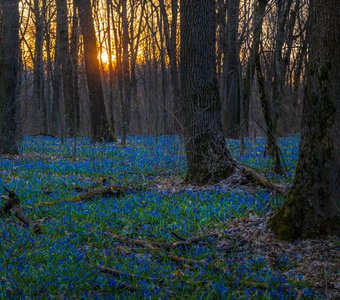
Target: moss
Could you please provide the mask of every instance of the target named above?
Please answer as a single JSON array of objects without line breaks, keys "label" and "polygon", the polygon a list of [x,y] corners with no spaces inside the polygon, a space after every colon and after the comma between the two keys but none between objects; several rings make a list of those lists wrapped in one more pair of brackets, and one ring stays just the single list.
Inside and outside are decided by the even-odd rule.
[{"label": "moss", "polygon": [[301,217],[299,215],[299,211],[296,209],[299,201],[297,200],[293,189],[286,197],[284,205],[279,211],[279,212],[272,217],[269,221],[269,226],[274,232],[280,240],[292,241],[298,237],[297,226],[296,228],[296,223],[300,221]]},{"label": "moss", "polygon": [[81,200],[82,199],[78,196],[74,196],[76,197],[72,197],[70,200],[70,202],[80,202]]}]

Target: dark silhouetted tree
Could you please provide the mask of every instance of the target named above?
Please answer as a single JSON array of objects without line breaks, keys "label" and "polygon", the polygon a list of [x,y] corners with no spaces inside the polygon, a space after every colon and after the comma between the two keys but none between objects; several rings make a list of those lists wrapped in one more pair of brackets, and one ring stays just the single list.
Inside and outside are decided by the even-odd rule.
[{"label": "dark silhouetted tree", "polygon": [[111,141],[115,141],[116,139],[115,135],[108,121],[106,113],[104,98],[101,79],[95,30],[93,20],[90,0],[76,0],[75,3],[77,5],[80,24],[84,45],[85,66],[90,103],[90,110],[92,125],[92,134],[94,141],[99,141],[104,142]]},{"label": "dark silhouetted tree", "polygon": [[235,164],[227,148],[224,134],[222,129],[221,112],[221,107],[216,72],[216,43],[215,0],[203,0],[199,1],[191,0],[183,0],[181,3],[181,48],[180,53],[181,99],[184,104],[184,134],[188,168],[187,180],[193,183],[204,184],[211,182],[216,182],[229,176],[234,170]]},{"label": "dark silhouetted tree", "polygon": [[270,221],[270,227],[277,233],[279,238],[289,240],[300,238],[324,237],[330,234],[340,235],[340,212],[339,208],[340,190],[340,75],[339,31],[340,25],[340,4],[338,0],[311,0],[309,7],[312,26],[308,27],[309,53],[303,112],[302,133],[298,165],[293,185],[285,200],[283,207]]},{"label": "dark silhouetted tree", "polygon": [[20,64],[19,27],[19,0],[1,0],[0,3],[1,7],[0,16],[0,154],[18,154],[18,148],[16,138],[16,115],[18,88],[18,72]]}]

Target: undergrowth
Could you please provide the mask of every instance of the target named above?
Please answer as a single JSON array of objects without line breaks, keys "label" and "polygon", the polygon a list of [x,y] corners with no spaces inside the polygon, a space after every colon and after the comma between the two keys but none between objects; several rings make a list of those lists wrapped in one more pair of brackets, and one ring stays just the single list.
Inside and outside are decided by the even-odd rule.
[{"label": "undergrowth", "polygon": [[[131,190],[122,197],[116,198],[104,197],[81,203],[69,203],[65,200],[77,195],[75,187],[90,188],[103,183],[107,185],[144,186],[160,178],[184,178],[186,167],[183,145],[178,137],[162,137],[156,138],[130,137],[127,148],[123,149],[112,144],[103,145],[90,143],[89,138],[78,139],[76,154],[72,138],[63,144],[57,139],[51,138],[27,137],[21,144],[21,157],[0,158],[0,184],[16,191],[21,200],[22,207],[29,217],[41,222],[43,233],[37,236],[28,228],[24,228],[12,217],[0,218],[0,298],[45,299],[84,298],[107,299],[178,299],[286,299],[299,297],[310,298],[313,294],[306,283],[294,270],[294,264],[283,257],[277,257],[277,268],[271,268],[264,257],[245,258],[236,250],[230,253],[216,252],[216,240],[212,238],[204,243],[178,248],[159,254],[136,247],[125,248],[112,238],[112,234],[157,242],[169,243],[174,240],[174,235],[185,238],[215,230],[223,232],[231,220],[255,214],[261,217],[280,204],[280,199],[273,198],[267,192],[260,190],[254,195],[241,190],[226,191],[218,187],[208,191],[198,192],[187,190],[173,193],[149,189]],[[239,156],[239,141],[228,141],[229,147],[237,160],[260,171],[276,181],[291,183],[298,155],[298,137],[291,137],[279,141],[286,164],[286,176],[278,177],[271,173],[271,163],[263,155],[266,140],[260,138],[255,145],[246,139],[247,151],[243,157]],[[217,270],[209,265],[203,266],[192,266],[175,262],[169,258],[169,254],[218,264],[221,268]],[[97,266],[104,266],[115,270],[121,274],[117,276],[102,273]]]}]

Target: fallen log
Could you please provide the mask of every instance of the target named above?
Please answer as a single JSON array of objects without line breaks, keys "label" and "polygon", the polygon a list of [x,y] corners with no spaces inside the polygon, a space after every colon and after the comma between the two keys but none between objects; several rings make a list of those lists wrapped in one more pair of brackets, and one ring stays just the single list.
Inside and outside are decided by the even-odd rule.
[{"label": "fallen log", "polygon": [[131,189],[119,186],[108,186],[110,187],[105,187],[97,189],[93,189],[93,190],[82,193],[69,199],[63,199],[53,202],[50,201],[44,202],[37,204],[38,207],[43,206],[52,206],[67,202],[72,203],[83,202],[91,200],[94,198],[99,197],[99,198],[106,197],[121,197],[126,192]]},{"label": "fallen log", "polygon": [[34,233],[39,234],[43,233],[39,224],[39,223],[33,221],[23,213],[20,203],[20,200],[14,191],[11,191],[4,187],[8,195],[2,196],[0,198],[4,199],[6,201],[4,205],[0,208],[0,216],[5,215],[14,214],[15,217],[25,225],[32,228],[34,232]]},{"label": "fallen log", "polygon": [[256,171],[250,168],[243,166],[239,166],[239,171],[248,179],[256,185],[258,185],[262,187],[263,188],[272,190],[283,196],[287,193],[287,189],[285,186],[271,182],[268,178],[266,178]]},{"label": "fallen log", "polygon": [[110,186],[105,188],[97,189],[84,193],[80,194],[70,199],[69,202],[82,202],[90,200],[95,197],[106,197],[110,196],[119,197],[123,195],[127,190],[126,188],[123,188],[119,186]]}]

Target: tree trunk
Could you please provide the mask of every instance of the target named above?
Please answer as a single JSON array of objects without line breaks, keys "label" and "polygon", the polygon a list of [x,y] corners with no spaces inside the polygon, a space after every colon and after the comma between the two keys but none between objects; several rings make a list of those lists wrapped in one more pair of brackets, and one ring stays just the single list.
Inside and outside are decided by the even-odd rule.
[{"label": "tree trunk", "polygon": [[340,87],[340,72],[340,55],[338,46],[340,42],[338,31],[340,27],[340,4],[338,0],[310,0],[310,11],[313,27],[309,27],[309,58],[307,68],[307,81],[305,89],[301,140],[299,160],[293,186],[286,198],[283,207],[270,221],[270,226],[281,239],[290,240],[298,238],[304,238],[325,237],[331,234],[340,235],[340,213],[339,209],[340,189]]},{"label": "tree trunk", "polygon": [[122,46],[123,50],[122,65],[123,94],[122,105],[122,146],[125,147],[126,145],[127,134],[130,126],[130,120],[131,100],[130,71],[129,48],[128,50],[129,40],[129,33],[127,15],[127,0],[122,0],[122,19],[123,35]]},{"label": "tree trunk", "polygon": [[178,74],[177,53],[177,30],[178,8],[178,0],[171,0],[172,21],[171,22],[171,32],[170,32],[168,15],[165,7],[164,0],[159,1],[161,12],[163,17],[164,25],[164,30],[166,45],[170,63],[171,82],[173,91],[174,110],[175,122],[175,128],[178,133],[182,132],[183,123],[183,103],[181,102],[180,91],[179,78]]},{"label": "tree trunk", "polygon": [[161,78],[162,110],[162,125],[163,133],[164,135],[169,133],[168,115],[167,104],[167,71],[165,57],[164,35],[163,28],[163,21],[162,23],[163,18],[161,15],[159,18],[160,41],[160,52],[161,74]]},{"label": "tree trunk", "polygon": [[79,39],[79,22],[77,13],[77,9],[75,5],[73,5],[72,26],[71,30],[70,53],[71,62],[72,70],[72,79],[73,93],[72,97],[74,105],[75,113],[75,127],[79,133],[80,125],[80,98],[79,94],[78,75],[78,59],[79,45],[78,47]]},{"label": "tree trunk", "polygon": [[116,139],[115,135],[111,128],[106,115],[105,105],[101,79],[96,40],[96,36],[94,27],[90,0],[75,0],[76,5],[77,5],[84,45],[85,67],[89,94],[92,126],[93,141],[104,142],[115,141]]},{"label": "tree trunk", "polygon": [[18,0],[1,0],[2,10],[2,14],[0,22],[0,94],[0,154],[18,154],[18,148],[16,138],[16,130],[17,126],[16,117],[18,80],[17,79],[18,74],[20,57],[19,32],[19,7]]},{"label": "tree trunk", "polygon": [[42,133],[46,133],[46,129],[44,120],[45,116],[44,105],[45,100],[44,89],[44,82],[43,59],[43,51],[44,29],[44,18],[42,10],[40,6],[40,0],[34,0],[34,5],[33,9],[35,20],[35,27],[36,31],[35,36],[35,41],[33,75],[33,105],[31,109],[32,114],[30,120],[33,122],[34,119],[33,131],[35,134]]},{"label": "tree trunk", "polygon": [[114,81],[113,62],[112,55],[113,55],[112,51],[111,30],[111,7],[112,5],[111,0],[107,0],[106,2],[107,32],[108,57],[108,61],[109,81],[109,105],[111,108],[110,117],[110,121],[111,127],[114,131],[115,126],[114,109]]},{"label": "tree trunk", "polygon": [[265,10],[269,0],[259,0],[255,10],[254,23],[255,27],[254,34],[254,63],[258,80],[261,106],[264,116],[267,129],[267,138],[268,140],[266,149],[272,157],[274,161],[274,169],[276,173],[280,174],[284,173],[281,164],[279,148],[277,145],[271,113],[268,99],[266,94],[265,87],[265,79],[262,71],[260,57],[260,40],[262,32],[263,18],[265,14]]},{"label": "tree trunk", "polygon": [[228,6],[227,41],[227,51],[225,59],[224,80],[225,87],[224,91],[225,95],[224,111],[222,112],[226,136],[230,138],[238,138],[240,130],[240,94],[239,92],[240,88],[238,65],[239,58],[238,41],[239,8],[240,4],[239,0],[235,0],[233,1],[229,1]]},{"label": "tree trunk", "polygon": [[75,102],[73,88],[72,67],[72,63],[69,48],[68,21],[67,0],[56,0],[57,10],[57,29],[59,36],[59,49],[60,53],[61,67],[63,82],[63,90],[65,106],[66,135],[71,136],[75,136],[77,133],[76,103]]},{"label": "tree trunk", "polygon": [[274,134],[282,133],[282,122],[281,118],[284,95],[286,90],[285,87],[284,64],[283,57],[283,48],[285,41],[288,42],[285,38],[285,33],[286,25],[290,9],[292,4],[292,0],[277,0],[277,9],[278,13],[277,20],[277,27],[275,39],[275,44],[274,55],[272,61],[272,72],[273,76],[272,85],[272,99],[273,107],[272,111],[273,119],[273,126]]},{"label": "tree trunk", "polygon": [[187,180],[192,183],[203,184],[211,182],[216,182],[229,176],[235,170],[235,164],[227,148],[225,139],[222,128],[221,113],[221,107],[216,72],[216,43],[215,4],[215,0],[203,0],[199,1],[191,0],[181,1],[181,41],[180,60],[181,82],[181,98],[184,104],[185,125],[184,130],[184,134],[188,168]]}]

